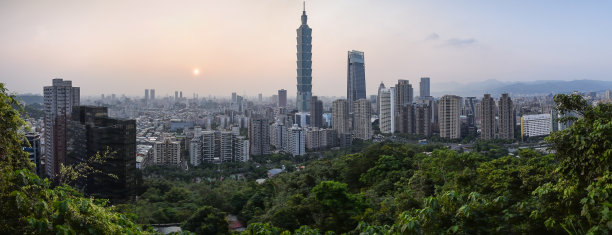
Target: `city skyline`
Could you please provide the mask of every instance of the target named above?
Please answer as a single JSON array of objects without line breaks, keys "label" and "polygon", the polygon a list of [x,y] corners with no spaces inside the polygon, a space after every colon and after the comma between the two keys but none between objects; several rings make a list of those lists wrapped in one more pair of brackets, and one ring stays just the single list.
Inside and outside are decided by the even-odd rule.
[{"label": "city skyline", "polygon": [[[279,2],[275,1],[189,2],[178,4],[154,2],[143,8],[143,2],[117,3],[96,2],[30,3],[3,1],[0,5],[0,29],[6,33],[0,42],[0,76],[14,92],[42,94],[40,87],[31,84],[44,84],[56,77],[70,80],[82,87],[83,96],[115,93],[142,96],[142,89],[153,88],[161,95],[180,90],[188,94],[225,95],[235,91],[253,96],[258,94],[271,95],[280,89],[287,89],[289,94],[295,94],[295,26],[302,9],[302,1]],[[441,4],[437,2],[403,2],[333,1],[308,1],[309,25],[314,29],[312,93],[322,96],[343,96],[336,88],[344,85],[346,51],[355,49],[368,53],[368,67],[366,75],[367,94],[375,94],[378,83],[406,79],[414,83],[421,77],[431,77],[433,90],[441,83],[482,81],[492,79],[507,81],[594,79],[611,81],[612,69],[605,63],[612,58],[612,49],[605,46],[612,35],[598,26],[612,21],[606,10],[611,3],[599,2],[584,4],[569,2],[553,2],[491,3],[483,1],[451,2]]]}]

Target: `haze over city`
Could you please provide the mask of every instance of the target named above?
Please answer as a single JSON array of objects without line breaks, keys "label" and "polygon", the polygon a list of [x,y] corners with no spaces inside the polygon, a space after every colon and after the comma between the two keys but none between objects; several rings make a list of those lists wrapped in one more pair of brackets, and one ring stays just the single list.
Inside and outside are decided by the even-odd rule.
[{"label": "haze over city", "polygon": [[[302,1],[234,0],[230,1],[184,1],[180,3],[159,1],[131,1],[127,2],[85,1],[38,2],[6,1],[0,2],[0,32],[0,77],[14,92],[42,94],[41,85],[56,77],[72,80],[85,96],[111,93],[142,96],[143,88],[156,88],[160,96],[171,95],[177,89],[188,94],[227,96],[233,91],[252,96],[259,94],[271,95],[281,88],[287,89],[290,96],[296,95],[296,29],[302,9]],[[440,88],[437,84],[455,82],[463,83],[493,79],[502,81],[561,80],[588,79],[612,81],[612,50],[608,43],[612,40],[610,11],[612,3],[605,1],[578,2],[568,1],[515,1],[511,2],[471,1],[374,1],[356,0],[322,1],[306,1],[306,6],[313,39],[312,92],[317,95],[344,96],[346,80],[346,59],[348,50],[359,50],[365,53],[367,94],[375,94],[379,83],[407,79],[414,83],[422,76],[432,77],[432,90]]]}]

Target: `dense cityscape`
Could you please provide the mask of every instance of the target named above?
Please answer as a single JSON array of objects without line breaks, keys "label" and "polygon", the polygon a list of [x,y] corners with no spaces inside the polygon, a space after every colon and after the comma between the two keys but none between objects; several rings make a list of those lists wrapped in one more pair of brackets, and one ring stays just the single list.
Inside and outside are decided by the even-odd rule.
[{"label": "dense cityscape", "polygon": [[[327,86],[312,82],[312,33],[304,5],[297,31],[297,94],[288,94],[287,87],[273,87],[278,93],[249,96],[234,92],[225,96],[205,94],[185,94],[180,89],[169,95],[160,95],[160,87],[143,86],[141,96],[106,94],[95,96],[81,96],[79,78],[49,78],[48,84],[31,84],[40,87],[42,94],[19,94],[19,104],[25,108],[23,116],[28,128],[20,131],[27,139],[22,149],[27,152],[35,174],[54,185],[70,185],[87,197],[108,200],[120,212],[137,214],[136,222],[152,233],[189,232],[200,234],[224,233],[269,234],[253,230],[258,226],[291,232],[305,224],[317,229],[315,234],[333,231],[339,233],[385,231],[395,234],[401,233],[394,223],[409,223],[395,217],[403,211],[427,207],[426,196],[441,197],[452,188],[468,188],[460,177],[470,178],[468,168],[480,174],[482,165],[468,165],[473,161],[483,164],[501,159],[508,161],[529,161],[519,167],[543,166],[531,169],[526,175],[546,175],[524,187],[528,197],[539,184],[555,182],[553,173],[545,173],[553,155],[562,153],[549,138],[572,130],[574,122],[582,120],[585,112],[565,110],[556,97],[579,97],[589,107],[608,107],[612,102],[610,86],[596,90],[578,90],[564,94],[548,92],[544,95],[517,94],[512,92],[486,93],[474,97],[451,94],[433,96],[435,77],[402,77],[393,82],[381,82],[375,94],[367,94],[367,51],[346,50],[346,94],[343,87],[334,97],[312,93],[312,86]],[[498,227],[499,231],[470,229],[475,224],[429,230],[424,222],[405,233],[429,234],[460,229],[465,233],[557,233],[564,230],[536,219],[534,223],[542,227]],[[394,167],[371,170],[385,165],[383,159],[396,157],[444,159],[450,155],[465,157],[460,163],[430,163],[437,160],[410,163],[406,160],[397,160]],[[311,209],[298,209],[310,204],[339,187],[344,187],[346,198]],[[192,214],[208,214],[207,226],[195,224]],[[607,145],[603,167],[609,169],[611,145]],[[482,192],[511,192],[510,188],[492,187]],[[600,217],[607,229],[611,231],[609,213]],[[370,152],[381,152],[366,164],[355,163],[371,157]],[[366,167],[354,176],[342,170]],[[441,172],[416,174],[423,167]],[[339,169],[336,173],[322,174],[324,168]],[[316,216],[331,211],[327,218],[319,221]],[[600,198],[609,204],[610,195],[602,193]],[[277,186],[283,182],[298,182],[291,186]],[[298,208],[290,212],[281,210],[283,206]],[[219,213],[221,220],[213,222],[210,218]],[[384,211],[385,202],[395,205]],[[503,173],[504,177],[527,177]],[[343,183],[333,185],[335,179],[344,179]],[[295,193],[305,186],[308,193]],[[448,164],[458,169],[445,169],[443,164]],[[271,199],[264,202],[264,190]],[[70,176],[71,168],[78,176]],[[604,146],[611,140],[603,138]],[[515,223],[512,218],[503,223]],[[459,186],[448,186],[451,181]],[[179,204],[188,201],[194,205]],[[285,190],[288,195],[278,196]],[[40,229],[38,233],[51,232]]]}]

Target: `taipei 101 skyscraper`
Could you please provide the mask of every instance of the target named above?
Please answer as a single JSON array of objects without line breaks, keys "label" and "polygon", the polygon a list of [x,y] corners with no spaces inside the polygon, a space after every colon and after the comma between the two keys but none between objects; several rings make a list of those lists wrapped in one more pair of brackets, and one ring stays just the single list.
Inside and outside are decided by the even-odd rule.
[{"label": "taipei 101 skyscraper", "polygon": [[301,24],[297,31],[297,105],[298,112],[306,112],[310,111],[310,102],[312,94],[311,92],[312,88],[312,60],[311,62],[312,55],[311,51],[312,47],[311,43],[313,38],[311,37],[312,29],[307,24],[307,16],[305,10],[305,1],[304,4],[304,9],[301,18]]}]

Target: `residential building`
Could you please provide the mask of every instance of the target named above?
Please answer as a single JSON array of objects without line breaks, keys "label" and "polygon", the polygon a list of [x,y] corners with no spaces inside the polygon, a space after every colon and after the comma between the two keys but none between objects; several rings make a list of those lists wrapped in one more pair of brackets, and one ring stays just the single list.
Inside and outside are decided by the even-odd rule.
[{"label": "residential building", "polygon": [[461,138],[460,116],[461,104],[461,97],[453,95],[446,95],[439,99],[438,109],[439,121],[440,137],[444,138],[457,139]]},{"label": "residential building", "polygon": [[366,140],[371,140],[373,133],[372,129],[371,116],[371,102],[366,99],[359,99],[353,103],[354,108],[353,109],[354,113],[353,118],[353,128],[354,132],[353,133],[355,138]]},{"label": "residential building", "polygon": [[515,139],[514,129],[515,131],[515,117],[513,103],[511,99],[506,92],[501,97],[498,103],[498,138],[503,139]]},{"label": "residential building", "polygon": [[306,142],[306,138],[304,129],[303,129],[296,124],[294,124],[293,127],[288,129],[287,132],[287,143],[286,152],[292,155],[293,156],[299,156],[304,155],[306,154],[305,149]]},{"label": "residential building", "polygon": [[386,89],[384,84],[382,81],[379,86],[377,95],[376,104],[376,113],[380,115],[381,105],[380,103],[381,99],[381,92],[385,89]]},{"label": "residential building", "polygon": [[332,106],[332,128],[337,131],[338,135],[345,134],[350,134],[349,110],[349,105],[347,101],[347,100],[341,99],[333,101]]},{"label": "residential building", "polygon": [[431,136],[431,106],[427,104],[418,104],[414,106],[415,118],[415,134],[416,134],[427,137]]},{"label": "residential building", "polygon": [[251,118],[250,120],[248,133],[250,145],[249,150],[251,151],[251,155],[266,155],[270,154],[270,141],[268,120],[264,118]]},{"label": "residential building", "polygon": [[72,111],[72,107],[80,105],[80,87],[72,87],[72,82],[68,80],[64,80],[60,78],[52,79],[52,86],[45,86],[43,90],[44,96],[44,151],[45,173],[48,177],[53,178],[59,173],[60,165],[66,163],[66,132],[67,124],[70,119]]},{"label": "residential building", "polygon": [[161,141],[156,141],[153,146],[153,164],[160,165],[175,165],[179,166],[182,162],[181,157],[181,147],[180,142],[172,138],[168,137],[164,137]]},{"label": "residential building", "polygon": [[323,126],[323,103],[320,99],[319,101],[317,96],[312,96],[311,99],[310,121],[310,127],[322,128]]},{"label": "residential building", "polygon": [[550,135],[552,126],[551,114],[536,114],[534,115],[523,115],[521,118],[521,135],[526,137],[543,136]]},{"label": "residential building", "polygon": [[495,135],[496,131],[495,126],[496,114],[495,116],[496,111],[496,107],[494,99],[492,98],[490,94],[485,94],[481,102],[481,131],[480,138],[486,140],[490,140],[495,139]]},{"label": "residential building", "polygon": [[395,129],[392,124],[392,120],[395,116],[392,110],[391,103],[392,105],[391,89],[380,89],[379,92],[379,100],[378,98],[380,110],[378,111],[379,115],[379,126],[381,133],[389,134],[393,134]]}]

